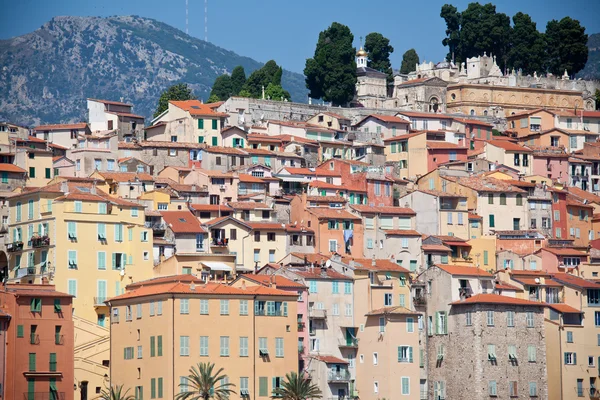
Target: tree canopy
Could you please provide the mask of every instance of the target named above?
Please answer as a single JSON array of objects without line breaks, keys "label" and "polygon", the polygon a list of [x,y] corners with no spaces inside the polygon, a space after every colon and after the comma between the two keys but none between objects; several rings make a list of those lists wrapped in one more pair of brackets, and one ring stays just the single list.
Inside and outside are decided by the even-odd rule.
[{"label": "tree canopy", "polygon": [[420,63],[419,57],[415,49],[409,49],[404,53],[400,69],[400,74],[407,74],[415,70],[415,66]]},{"label": "tree canopy", "polygon": [[393,81],[393,72],[390,60],[390,54],[393,53],[394,49],[390,44],[390,40],[379,33],[374,32],[368,34],[365,39],[364,49],[368,54],[368,59],[367,66],[374,69],[387,74],[387,82],[390,83]]},{"label": "tree canopy", "polygon": [[283,71],[282,67],[278,66],[274,60],[270,60],[261,68],[253,72],[248,78],[243,86],[243,89],[251,94],[251,97],[258,98],[262,98],[262,91],[264,86],[265,91],[270,83],[276,86],[281,86],[281,79]]},{"label": "tree canopy", "polygon": [[497,12],[493,4],[470,3],[464,11],[460,12],[455,6],[448,4],[442,6],[440,15],[446,24],[446,36],[441,43],[448,48],[447,60],[454,58],[457,63],[465,62],[467,58],[487,54],[496,56],[500,69],[520,69],[528,75],[536,71],[562,74],[565,69],[572,75],[583,69],[587,60],[587,35],[579,21],[566,17],[559,21],[553,20],[548,22],[545,34],[539,31],[529,15],[518,11],[511,20],[506,14]]},{"label": "tree canopy", "polygon": [[168,109],[168,102],[172,100],[177,100],[181,101],[186,100],[192,100],[196,99],[191,89],[187,84],[183,83],[179,83],[174,85],[173,85],[161,93],[158,103],[157,108],[153,116],[156,117],[166,110]]},{"label": "tree canopy", "polygon": [[273,83],[269,83],[265,90],[265,98],[276,101],[282,101],[286,100],[289,101],[291,100],[291,96],[289,92],[283,89],[281,85],[274,85]]},{"label": "tree canopy", "polygon": [[237,96],[243,87],[246,82],[246,74],[244,68],[241,66],[236,66],[233,70],[231,76],[232,95]]},{"label": "tree canopy", "polygon": [[226,74],[217,77],[213,85],[209,98],[217,98],[217,101],[224,101],[234,94],[232,82],[232,77]]},{"label": "tree canopy", "polygon": [[354,37],[349,28],[345,25],[335,22],[330,27],[320,33],[313,57],[307,59],[304,71],[306,82],[310,97],[330,101],[335,105],[345,105],[353,99],[357,80],[356,75],[355,49],[352,44]]}]

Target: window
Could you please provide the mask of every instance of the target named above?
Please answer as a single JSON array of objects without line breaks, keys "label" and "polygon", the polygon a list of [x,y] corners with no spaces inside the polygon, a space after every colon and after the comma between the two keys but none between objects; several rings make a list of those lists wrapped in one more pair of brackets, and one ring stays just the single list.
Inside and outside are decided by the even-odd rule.
[{"label": "window", "polygon": [[471,311],[467,311],[465,314],[465,325],[468,326],[472,326],[472,315]]},{"label": "window", "polygon": [[240,357],[248,357],[248,337],[241,337],[238,339],[240,339],[239,344],[240,342]]},{"label": "window", "polygon": [[381,333],[385,332],[385,329],[386,321],[384,317],[380,317],[379,320],[379,332]]},{"label": "window", "polygon": [[413,350],[412,346],[398,346],[398,362],[401,363],[412,363],[413,361]]},{"label": "window", "polygon": [[275,338],[275,346],[276,344],[275,352],[275,356],[278,358],[283,358],[284,356],[284,339],[282,338]]},{"label": "window", "polygon": [[496,381],[492,380],[488,382],[488,392],[489,396],[497,397],[497,385]]},{"label": "window", "polygon": [[503,192],[502,195],[501,193],[499,197],[500,199],[500,205],[506,205],[506,196]]},{"label": "window", "polygon": [[180,314],[189,314],[189,299],[180,299]]},{"label": "window", "polygon": [[180,336],[180,356],[189,356],[189,336]]},{"label": "window", "polygon": [[528,328],[530,328],[534,327],[534,313],[530,311],[526,312],[526,324]]},{"label": "window", "polygon": [[535,382],[529,382],[529,396],[532,397],[537,397],[537,383]]},{"label": "window", "polygon": [[229,315],[229,300],[220,300],[220,315]]},{"label": "window", "polygon": [[406,320],[406,329],[407,333],[413,333],[414,331],[414,319],[411,317],[407,317]]},{"label": "window", "polygon": [[488,204],[494,204],[494,195],[491,193],[489,193],[488,196]]},{"label": "window", "polygon": [[32,298],[30,302],[30,310],[32,313],[35,312],[41,313],[42,310],[41,309],[42,303],[41,298]]},{"label": "window", "polygon": [[238,313],[242,316],[247,316],[248,314],[248,300],[240,300],[240,313]]},{"label": "window", "polygon": [[352,294],[352,286],[351,282],[344,282],[344,294]]},{"label": "window", "polygon": [[[200,336],[200,356],[208,356],[209,354],[209,337],[207,336]],[[240,352],[242,351],[240,346]],[[241,342],[241,337],[240,339],[240,344]]]},{"label": "window", "polygon": [[487,326],[494,326],[494,311],[487,311]]},{"label": "window", "polygon": [[332,281],[332,293],[334,294],[338,294],[339,292],[339,282],[337,281]]},{"label": "window", "polygon": [[345,316],[352,316],[352,304],[346,304],[345,307]]},{"label": "window", "polygon": [[221,336],[220,339],[220,356],[223,357],[228,357],[229,355],[229,337],[227,336]]},{"label": "window", "polygon": [[527,349],[528,351],[528,362],[533,363],[534,363],[537,361],[537,357],[536,348],[534,345],[528,345]]},{"label": "window", "polygon": [[488,360],[492,362],[494,362],[497,360],[496,353],[496,348],[494,344],[489,344],[487,345],[488,353]]},{"label": "window", "polygon": [[436,334],[447,334],[447,319],[446,312],[436,312]]},{"label": "window", "polygon": [[71,269],[77,269],[77,251],[73,250],[69,250],[68,253],[68,268]]},{"label": "window", "polygon": [[565,352],[564,355],[564,364],[567,365],[576,365],[576,353],[572,352]]},{"label": "window", "polygon": [[495,216],[492,214],[491,214],[488,216],[489,220],[489,226],[490,228],[494,228],[495,226]]},{"label": "window", "polygon": [[392,293],[385,293],[384,296],[384,306],[392,306]]},{"label": "window", "polygon": [[379,353],[375,352],[373,354],[373,364],[374,366],[378,365],[378,354]]},{"label": "window", "polygon": [[517,349],[515,345],[508,345],[507,347],[508,357],[510,361],[516,362],[517,360]]},{"label": "window", "polygon": [[315,280],[310,280],[309,283],[309,293],[317,293],[317,281]]},{"label": "window", "polygon": [[571,331],[567,331],[566,334],[566,339],[567,343],[573,343],[573,332]]},{"label": "window", "polygon": [[401,377],[401,391],[402,395],[410,395],[410,378],[408,377]]}]

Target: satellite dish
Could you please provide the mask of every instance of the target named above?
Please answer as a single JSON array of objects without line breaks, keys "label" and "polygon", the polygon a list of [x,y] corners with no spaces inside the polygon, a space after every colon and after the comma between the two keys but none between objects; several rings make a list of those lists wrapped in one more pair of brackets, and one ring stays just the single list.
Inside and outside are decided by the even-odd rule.
[{"label": "satellite dish", "polygon": [[540,278],[535,278],[535,281],[538,285],[540,282]]},{"label": "satellite dish", "polygon": [[331,266],[331,260],[328,259],[325,264],[327,268],[330,268]]}]

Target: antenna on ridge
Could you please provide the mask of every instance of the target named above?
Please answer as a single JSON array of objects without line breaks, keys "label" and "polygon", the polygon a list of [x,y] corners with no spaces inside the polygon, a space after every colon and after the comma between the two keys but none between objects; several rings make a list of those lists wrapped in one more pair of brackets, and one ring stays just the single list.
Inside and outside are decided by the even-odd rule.
[{"label": "antenna on ridge", "polygon": [[206,43],[208,40],[208,0],[205,0],[205,11],[204,9],[205,15],[204,21],[205,25],[205,37],[204,39]]},{"label": "antenna on ridge", "polygon": [[186,3],[186,34],[190,35],[189,34],[189,0],[186,0],[185,5]]}]

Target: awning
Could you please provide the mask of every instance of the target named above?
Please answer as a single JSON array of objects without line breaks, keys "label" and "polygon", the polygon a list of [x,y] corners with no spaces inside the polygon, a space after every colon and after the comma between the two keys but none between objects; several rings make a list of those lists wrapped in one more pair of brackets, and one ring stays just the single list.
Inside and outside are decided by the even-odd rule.
[{"label": "awning", "polygon": [[280,175],[279,176],[275,176],[280,179],[284,182],[293,182],[308,183],[312,181],[312,179],[304,177],[289,176],[283,175],[284,176]]},{"label": "awning", "polygon": [[234,270],[233,269],[224,263],[220,262],[201,262],[202,265],[209,268],[213,271],[224,271],[231,272]]},{"label": "awning", "polygon": [[453,241],[443,241],[444,245],[449,246],[469,247],[473,247],[470,245],[467,242]]}]

